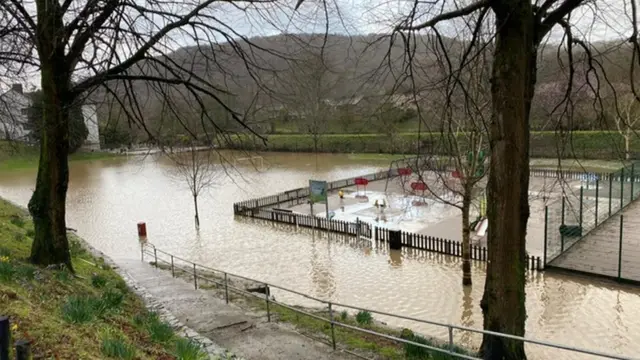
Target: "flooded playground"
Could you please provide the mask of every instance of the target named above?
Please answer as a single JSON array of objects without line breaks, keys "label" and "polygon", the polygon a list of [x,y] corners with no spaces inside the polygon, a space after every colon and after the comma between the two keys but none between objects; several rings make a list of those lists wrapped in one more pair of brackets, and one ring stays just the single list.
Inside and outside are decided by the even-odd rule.
[{"label": "flooded playground", "polygon": [[[265,168],[261,172],[249,164],[237,164],[242,177],[225,178],[207,193],[200,195],[201,227],[199,231],[194,228],[192,201],[187,186],[165,176],[170,164],[150,157],[143,160],[134,157],[72,163],[68,207],[68,224],[93,245],[115,259],[138,258],[139,254],[136,226],[137,221],[146,221],[150,241],[159,248],[202,264],[278,284],[325,299],[431,320],[482,328],[482,314],[479,304],[484,286],[484,263],[476,262],[472,267],[474,286],[468,290],[461,286],[460,259],[417,250],[390,251],[379,244],[305,230],[297,230],[290,226],[232,216],[232,204],[237,201],[271,194],[306,185],[310,179],[336,180],[387,169],[388,162],[353,160],[344,155],[318,155],[319,161],[311,154],[270,154],[264,156]],[[527,298],[527,337],[631,356],[640,354],[640,289],[583,277],[549,272],[528,272],[526,288]],[[460,211],[426,197],[424,205],[415,205],[423,196],[398,190],[384,192],[385,183],[371,182],[367,188],[367,204],[356,198],[363,189],[348,188],[344,190],[344,202],[341,207],[338,194],[330,194],[329,204],[336,217],[357,217],[364,221],[385,224],[374,205],[376,199],[385,200],[386,226],[412,226],[417,232],[442,230],[442,236],[455,239]],[[544,227],[539,210],[562,194],[557,184],[533,178],[530,193],[532,203],[528,242],[530,249],[540,248],[542,239],[536,240],[533,232]],[[29,201],[35,182],[35,169],[0,173],[0,196],[24,205]],[[433,336],[446,337],[441,329],[380,318],[391,325],[406,326]],[[547,352],[533,345],[529,350],[531,359],[575,358],[560,352]],[[478,346],[479,337],[456,333],[456,340],[470,346]],[[288,298],[275,294],[280,300],[310,306],[304,299]],[[309,205],[300,204],[298,212],[310,211]],[[578,182],[571,180],[568,188],[575,192]],[[324,204],[315,208],[316,214],[324,211]]]}]

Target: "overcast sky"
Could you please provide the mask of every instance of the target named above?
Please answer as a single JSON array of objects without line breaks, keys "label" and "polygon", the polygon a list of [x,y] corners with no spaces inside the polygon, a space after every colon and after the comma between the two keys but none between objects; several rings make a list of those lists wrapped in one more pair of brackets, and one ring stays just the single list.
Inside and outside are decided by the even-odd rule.
[{"label": "overcast sky", "polygon": [[[238,33],[249,37],[275,35],[283,33],[323,33],[328,29],[329,33],[351,35],[389,32],[398,21],[408,13],[413,5],[413,1],[397,0],[328,0],[324,3],[320,0],[307,0],[296,13],[292,10],[296,0],[285,0],[274,4],[264,5],[258,8],[254,6],[252,10],[240,10],[228,5],[219,5],[211,12],[222,22]],[[632,0],[593,0],[573,13],[571,23],[576,25],[574,29],[576,36],[590,42],[597,41],[628,38],[631,33],[631,20],[625,7]],[[443,1],[448,8],[456,7],[456,2],[449,0],[440,0],[434,5],[421,5],[418,22],[432,17],[440,11]],[[462,27],[460,22],[446,22],[438,27],[444,35],[455,36]],[[164,43],[173,50],[186,45],[192,45],[194,41],[182,36],[173,36],[173,41]],[[550,36],[553,41],[559,41],[563,34],[558,26]],[[159,20],[156,24],[142,24],[143,28],[148,31],[153,26],[158,27],[162,25]],[[32,73],[28,77],[33,85],[38,83],[37,75]],[[7,79],[0,79],[0,87],[7,84]],[[81,6],[85,0],[75,0]],[[224,41],[218,35],[217,41]]]}]

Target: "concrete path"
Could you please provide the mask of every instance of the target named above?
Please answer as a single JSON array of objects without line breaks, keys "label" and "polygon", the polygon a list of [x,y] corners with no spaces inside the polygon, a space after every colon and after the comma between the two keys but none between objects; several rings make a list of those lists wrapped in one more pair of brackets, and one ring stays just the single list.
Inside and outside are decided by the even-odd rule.
[{"label": "concrete path", "polygon": [[267,322],[266,315],[252,313],[232,304],[226,304],[224,300],[217,298],[215,294],[206,290],[195,290],[193,284],[178,278],[172,278],[170,271],[160,270],[138,260],[121,260],[116,262],[124,271],[142,287],[159,303],[182,323],[238,356],[250,360],[263,360],[302,359],[317,360],[357,359],[352,355],[334,350],[329,346],[299,334],[288,324],[272,322]]},{"label": "concrete path", "polygon": [[549,264],[556,267],[614,277],[618,277],[618,262],[622,260],[621,277],[640,282],[640,201],[636,200],[623,210],[624,218],[622,254],[620,259],[620,216],[616,215],[605,221],[599,228],[594,230],[564,253]]}]

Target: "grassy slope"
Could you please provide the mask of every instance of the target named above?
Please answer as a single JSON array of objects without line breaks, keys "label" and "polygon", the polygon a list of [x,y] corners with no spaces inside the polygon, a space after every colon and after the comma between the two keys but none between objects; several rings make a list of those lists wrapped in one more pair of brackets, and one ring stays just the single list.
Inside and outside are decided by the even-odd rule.
[{"label": "grassy slope", "polygon": [[[5,171],[37,167],[39,158],[39,151],[38,147],[25,145],[25,144],[14,142],[9,142],[0,140],[0,171]],[[70,156],[70,161],[75,161],[92,160],[115,157],[120,155],[106,152],[78,152]]]},{"label": "grassy slope", "polygon": [[[100,259],[94,258],[81,247],[77,241],[72,242],[72,255],[77,277],[65,270],[40,269],[25,261],[29,254],[33,226],[24,211],[0,198],[0,315],[8,315],[13,326],[13,340],[24,339],[31,340],[34,358],[76,359],[134,358],[139,359],[174,359],[173,353],[179,341],[184,346],[184,339],[177,339],[168,325],[161,323],[154,315],[147,312],[141,299],[128,290],[123,280]],[[84,308],[86,317],[82,319],[83,307],[70,305],[70,299],[94,299],[93,306]],[[158,331],[164,331],[164,335],[158,337]]]}]

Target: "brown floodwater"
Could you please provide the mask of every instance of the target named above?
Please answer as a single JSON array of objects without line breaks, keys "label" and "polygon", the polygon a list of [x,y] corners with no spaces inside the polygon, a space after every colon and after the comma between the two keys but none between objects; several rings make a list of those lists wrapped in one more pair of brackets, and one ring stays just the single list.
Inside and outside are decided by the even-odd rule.
[{"label": "brown floodwater", "polygon": [[[72,163],[67,215],[69,227],[75,228],[90,243],[115,259],[139,258],[136,222],[147,221],[149,241],[159,248],[199,263],[280,285],[324,299],[436,321],[482,328],[482,316],[479,304],[484,286],[484,263],[475,263],[473,269],[473,288],[462,288],[459,259],[421,251],[408,250],[389,252],[386,248],[367,241],[356,241],[335,235],[320,234],[245,218],[233,218],[232,202],[308,185],[308,179],[334,180],[372,172],[389,166],[387,162],[350,159],[347,155],[292,154],[264,154],[264,169],[258,169],[243,161],[238,163],[237,170],[229,169],[229,176],[220,177],[218,185],[200,196],[201,227],[198,233],[194,228],[192,199],[186,184],[170,176],[172,164],[154,157],[129,157]],[[635,357],[640,353],[640,289],[595,279],[564,275],[552,272],[530,272],[527,279],[527,337]],[[34,187],[36,173],[35,169],[0,173],[0,196],[26,206]],[[544,350],[538,346],[527,346],[531,359],[592,359],[596,357],[577,356],[558,350]],[[378,317],[391,325],[409,326],[428,335],[447,338],[446,329]],[[481,339],[477,336],[455,332],[455,339],[467,345],[476,347]],[[307,305],[315,304],[276,292],[276,299]]]}]

